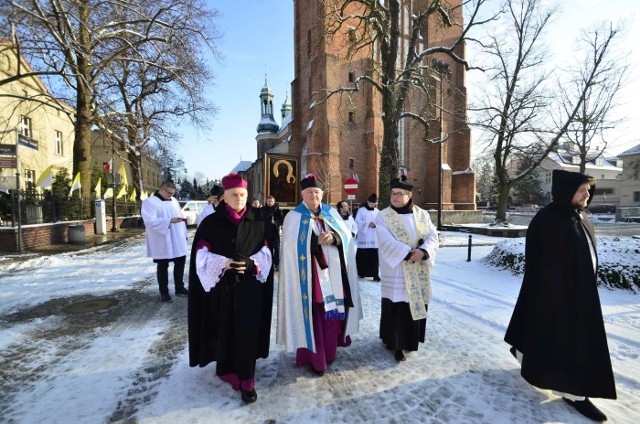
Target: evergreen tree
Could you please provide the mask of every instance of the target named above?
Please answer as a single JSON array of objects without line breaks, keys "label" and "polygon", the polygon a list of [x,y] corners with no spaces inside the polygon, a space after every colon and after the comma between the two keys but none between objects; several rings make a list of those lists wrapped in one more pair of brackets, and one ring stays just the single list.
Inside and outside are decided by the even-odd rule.
[{"label": "evergreen tree", "polygon": [[[523,204],[541,204],[545,202],[544,194],[542,190],[540,181],[538,177],[537,169],[529,173],[519,180],[514,185],[514,190],[518,203]],[[522,160],[518,168],[519,173],[524,171],[530,167],[531,165],[530,161]]]},{"label": "evergreen tree", "polygon": [[180,188],[178,196],[179,199],[194,199],[194,187],[192,183],[188,181],[186,177],[180,182]]}]

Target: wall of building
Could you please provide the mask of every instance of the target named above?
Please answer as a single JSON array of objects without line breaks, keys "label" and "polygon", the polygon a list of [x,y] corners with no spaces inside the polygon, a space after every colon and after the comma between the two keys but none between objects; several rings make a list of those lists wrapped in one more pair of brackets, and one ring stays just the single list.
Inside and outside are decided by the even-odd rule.
[{"label": "wall of building", "polygon": [[[97,130],[92,132],[92,145],[91,150],[93,169],[102,169],[104,163],[113,160],[113,170],[115,178],[115,183],[117,187],[121,185],[121,181],[119,171],[122,164],[124,164],[127,175],[128,184],[132,187],[134,186],[134,171],[128,156],[128,152],[122,147],[122,143],[117,141],[113,142],[106,132]],[[144,191],[149,195],[158,190],[161,183],[161,168],[159,164],[148,156],[143,154],[141,161],[142,186]],[[140,191],[140,189],[137,185],[135,190]],[[103,185],[107,183],[103,180]]]},{"label": "wall of building", "polygon": [[622,157],[623,161],[623,172],[620,178],[620,206],[625,207],[640,206],[640,152],[632,155],[626,155]]},{"label": "wall of building", "polygon": [[[294,2],[295,30],[295,79],[292,85],[293,122],[290,153],[301,156],[301,175],[314,171],[327,187],[326,201],[332,204],[346,197],[342,187],[345,179],[355,176],[360,180],[356,203],[363,203],[369,195],[378,191],[379,166],[383,135],[381,97],[371,84],[360,82],[358,93],[335,95],[324,102],[319,94],[328,89],[353,86],[349,81],[350,72],[355,79],[371,71],[372,63],[366,51],[347,58],[348,35],[346,31],[330,38],[324,36],[322,23],[325,12],[320,1],[302,0]],[[459,174],[471,168],[471,138],[463,117],[445,113],[443,131],[450,136],[443,145],[443,207],[447,209],[475,209],[475,177],[473,173]],[[405,131],[404,155],[400,160],[408,172],[409,180],[416,187],[414,194],[416,203],[427,207],[437,205],[438,147],[424,142],[424,131],[405,119]],[[465,111],[466,101],[464,83],[464,68],[454,63],[450,63],[452,74],[443,89],[444,110]],[[444,30],[431,22],[426,39],[433,45],[454,40],[460,28]],[[410,93],[406,110],[423,111],[426,102],[434,102],[416,93]],[[433,138],[441,133],[439,125],[433,125],[428,137]],[[435,106],[430,106],[435,124]],[[464,57],[464,48],[456,52]],[[411,19],[409,14],[402,19]]]},{"label": "wall of building", "polygon": [[[17,154],[20,173],[20,186],[23,190],[30,183],[34,184],[38,178],[47,167],[53,166],[54,175],[61,169],[67,169],[68,175],[72,178],[74,129],[74,108],[53,97],[38,77],[31,77],[14,81],[0,86],[0,144],[16,144],[16,130],[22,132],[21,141],[18,145]],[[17,73],[17,59],[14,51],[3,41],[0,51],[0,79]],[[16,188],[15,181],[16,168],[0,168],[0,188]],[[23,72],[31,71],[30,66],[22,59]],[[22,125],[22,116],[29,118],[30,126],[26,127]]]}]

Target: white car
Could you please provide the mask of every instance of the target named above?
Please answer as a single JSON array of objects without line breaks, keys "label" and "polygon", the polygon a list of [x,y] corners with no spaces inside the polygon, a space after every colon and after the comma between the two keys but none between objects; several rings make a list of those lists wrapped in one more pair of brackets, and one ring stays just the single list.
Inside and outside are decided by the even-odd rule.
[{"label": "white car", "polygon": [[179,201],[183,217],[187,218],[186,222],[187,226],[192,226],[196,225],[197,218],[201,213],[206,206],[208,201],[189,200],[191,201]]}]

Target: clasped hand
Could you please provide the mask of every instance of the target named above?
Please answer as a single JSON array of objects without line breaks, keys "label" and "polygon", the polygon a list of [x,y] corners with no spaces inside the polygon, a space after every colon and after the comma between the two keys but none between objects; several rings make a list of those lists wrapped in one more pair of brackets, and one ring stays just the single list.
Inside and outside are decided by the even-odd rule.
[{"label": "clasped hand", "polygon": [[417,248],[414,249],[413,249],[409,252],[411,255],[409,261],[413,262],[417,262],[421,260],[425,255],[424,251],[421,250]]},{"label": "clasped hand", "polygon": [[232,259],[228,259],[225,263],[224,268],[226,270],[234,269],[236,272],[243,275],[247,268],[246,266],[246,262],[242,260],[240,261],[236,261]]}]

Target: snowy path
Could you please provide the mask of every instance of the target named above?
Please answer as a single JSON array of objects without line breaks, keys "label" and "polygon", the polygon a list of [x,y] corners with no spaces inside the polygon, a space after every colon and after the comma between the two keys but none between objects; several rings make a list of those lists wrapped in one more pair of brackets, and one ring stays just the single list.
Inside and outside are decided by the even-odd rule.
[{"label": "snowy path", "polygon": [[[378,339],[379,283],[361,281],[365,317],[351,347],[339,350],[337,359],[324,377],[317,377],[305,368],[294,368],[294,356],[273,343],[270,357],[258,362],[256,386],[259,398],[255,404],[243,405],[238,394],[214,377],[214,366],[193,369],[188,367],[186,336],[186,299],[180,298],[168,305],[158,302],[154,266],[144,255],[143,238],[111,249],[31,259],[16,265],[0,264],[0,422],[31,423],[49,422],[80,423],[135,421],[142,423],[307,423],[327,423],[347,420],[357,423],[540,423],[545,422],[588,423],[552,394],[532,388],[519,376],[519,367],[502,340],[520,285],[520,277],[485,267],[480,260],[492,247],[474,247],[473,261],[466,262],[466,247],[447,247],[440,250],[433,278],[434,297],[428,313],[427,342],[398,366]],[[601,291],[619,399],[615,401],[594,400],[614,423],[640,423],[640,342],[640,296],[624,292]],[[59,311],[68,303],[105,297],[118,299],[118,305],[105,311],[67,316]],[[275,337],[275,308],[272,333]]]}]

